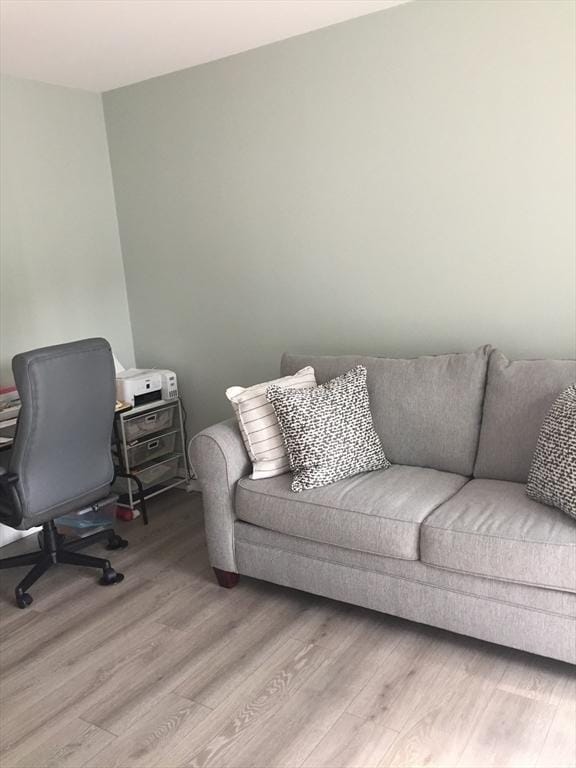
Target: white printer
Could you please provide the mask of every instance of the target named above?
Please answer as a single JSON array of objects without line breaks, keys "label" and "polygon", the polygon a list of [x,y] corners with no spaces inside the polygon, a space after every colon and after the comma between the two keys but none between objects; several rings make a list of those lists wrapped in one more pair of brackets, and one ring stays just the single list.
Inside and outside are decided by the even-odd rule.
[{"label": "white printer", "polygon": [[176,375],[173,371],[165,370],[131,368],[116,373],[116,385],[117,399],[135,406],[141,405],[159,400],[164,400],[168,401],[176,399],[178,395],[177,380]]}]

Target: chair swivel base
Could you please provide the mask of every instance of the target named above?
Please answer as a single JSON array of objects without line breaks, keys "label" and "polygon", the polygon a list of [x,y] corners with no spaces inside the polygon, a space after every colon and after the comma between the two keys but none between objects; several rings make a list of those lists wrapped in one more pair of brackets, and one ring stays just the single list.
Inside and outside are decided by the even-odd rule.
[{"label": "chair swivel base", "polygon": [[117,572],[113,569],[109,560],[81,554],[77,551],[99,540],[108,539],[107,549],[118,549],[126,547],[128,543],[115,533],[112,529],[100,531],[94,534],[66,544],[64,536],[58,533],[54,521],[44,523],[42,532],[39,536],[40,550],[0,560],[0,569],[5,569],[27,565],[34,566],[15,588],[16,603],[20,608],[24,608],[31,604],[33,600],[27,590],[46,572],[53,566],[57,564],[66,564],[102,569],[102,575],[98,582],[104,586],[121,582],[124,578],[123,574]]}]

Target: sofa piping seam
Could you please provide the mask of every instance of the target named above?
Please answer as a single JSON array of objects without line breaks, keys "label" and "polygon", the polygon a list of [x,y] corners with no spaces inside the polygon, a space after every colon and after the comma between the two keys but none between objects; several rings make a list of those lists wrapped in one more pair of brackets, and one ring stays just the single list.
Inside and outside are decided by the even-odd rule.
[{"label": "sofa piping seam", "polygon": [[458,529],[446,528],[427,524],[423,522],[421,527],[435,530],[444,531],[450,533],[454,533],[465,536],[472,536],[479,537],[494,538],[499,540],[512,541],[523,544],[536,544],[556,547],[560,546],[569,547],[575,547],[576,543],[554,543],[537,540],[528,540],[511,537],[485,533],[480,533],[469,531],[465,531]]},{"label": "sofa piping seam", "polygon": [[565,587],[549,584],[541,584],[525,581],[518,579],[511,580],[489,574],[479,572],[454,568],[440,565],[429,560],[421,560],[421,562],[427,565],[443,570],[456,573],[460,573],[475,576],[482,578],[491,579],[505,583],[514,583],[525,586],[556,591],[564,592],[568,594],[576,594],[575,590],[569,590]]}]

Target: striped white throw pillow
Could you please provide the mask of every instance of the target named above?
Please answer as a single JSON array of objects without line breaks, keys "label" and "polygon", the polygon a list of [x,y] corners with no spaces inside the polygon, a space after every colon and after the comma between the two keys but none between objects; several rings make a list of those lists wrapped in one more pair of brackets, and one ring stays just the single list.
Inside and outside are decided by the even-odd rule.
[{"label": "striped white throw pillow", "polygon": [[307,366],[292,376],[288,376],[246,388],[238,387],[231,387],[226,390],[226,395],[233,407],[246,448],[253,465],[252,479],[262,479],[284,474],[289,471],[289,461],[281,429],[273,407],[266,397],[266,392],[269,386],[276,384],[285,389],[308,389],[316,386],[314,368]]}]

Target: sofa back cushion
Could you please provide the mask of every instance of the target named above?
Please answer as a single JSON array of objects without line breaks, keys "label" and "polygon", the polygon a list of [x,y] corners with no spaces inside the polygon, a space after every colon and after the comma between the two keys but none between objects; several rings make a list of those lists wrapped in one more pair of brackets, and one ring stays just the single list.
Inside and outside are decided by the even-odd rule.
[{"label": "sofa back cushion", "polygon": [[490,356],[478,454],[474,470],[474,477],[526,483],[541,427],[555,400],[565,388],[576,381],[576,361],[564,360],[529,360],[509,361],[501,352],[494,350]]},{"label": "sofa back cushion", "polygon": [[290,375],[307,364],[314,367],[318,383],[323,383],[361,364],[367,368],[367,382],[374,425],[383,445],[386,455],[392,463],[424,467],[466,475],[472,474],[477,448],[488,356],[491,347],[482,347],[474,352],[421,357],[412,359],[397,359],[360,356],[321,356],[285,354],[282,359],[282,375]]}]

